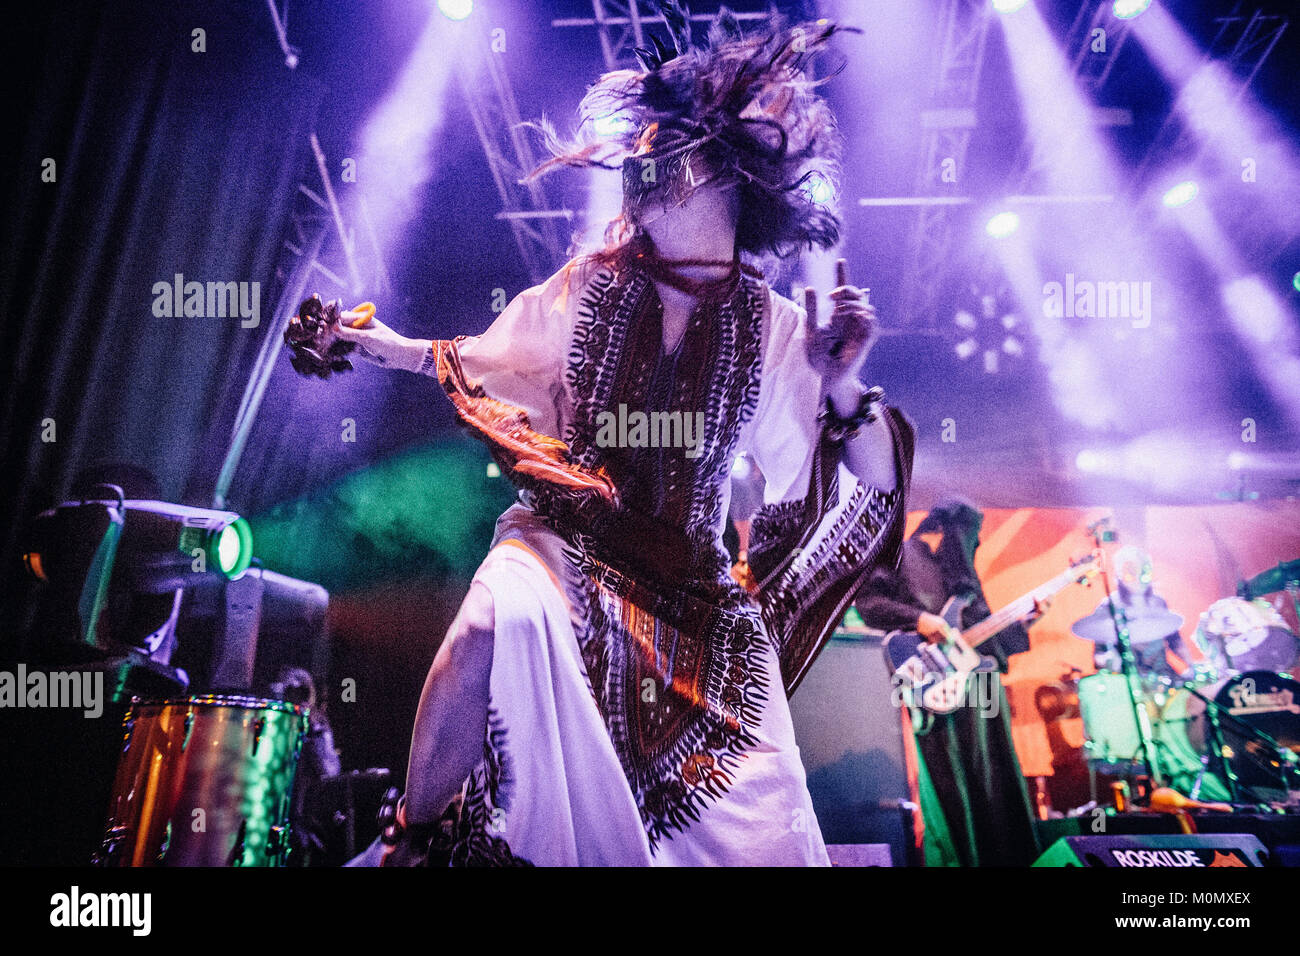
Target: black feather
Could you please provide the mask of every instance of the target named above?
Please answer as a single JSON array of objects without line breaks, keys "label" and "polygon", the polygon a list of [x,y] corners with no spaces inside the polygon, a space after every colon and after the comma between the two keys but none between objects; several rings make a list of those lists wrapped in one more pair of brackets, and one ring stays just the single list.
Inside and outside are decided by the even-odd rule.
[{"label": "black feather", "polygon": [[721,6],[708,32],[708,42],[710,46],[717,47],[740,38],[742,34],[739,21],[727,7]]},{"label": "black feather", "polygon": [[624,70],[606,74],[590,89],[579,110],[585,121],[619,112],[632,120],[626,131],[597,150],[589,141],[577,140],[566,148],[547,142],[554,158],[539,167],[538,174],[563,165],[608,167],[620,148],[624,157],[636,152],[660,162],[659,185],[647,192],[625,177],[625,213],[611,234],[609,255],[630,237],[638,207],[651,193],[669,203],[684,200],[696,184],[685,173],[697,158],[712,171],[710,182],[737,190],[741,209],[737,243],[746,253],[784,256],[804,245],[828,247],[838,241],[841,223],[834,211],[811,201],[803,187],[814,174],[836,184],[840,144],[833,116],[816,89],[826,80],[809,79],[805,68],[844,27],[825,22],[789,26],[775,17],[761,30],[746,36],[732,13],[723,7],[709,28],[706,46],[691,47],[689,16],[679,2],[660,2],[675,50],[650,33],[647,46],[635,51],[643,72]]},{"label": "black feather", "polygon": [[661,65],[656,52],[642,47],[638,47],[633,49],[635,55],[642,66],[647,72],[651,72],[655,70]]},{"label": "black feather", "polygon": [[679,56],[686,53],[692,48],[691,28],[688,9],[678,0],[658,0],[657,5],[664,19],[676,52]]},{"label": "black feather", "polygon": [[660,66],[676,58],[676,51],[670,51],[668,47],[660,40],[658,36],[652,34],[650,38],[655,48],[657,54],[658,62]]}]

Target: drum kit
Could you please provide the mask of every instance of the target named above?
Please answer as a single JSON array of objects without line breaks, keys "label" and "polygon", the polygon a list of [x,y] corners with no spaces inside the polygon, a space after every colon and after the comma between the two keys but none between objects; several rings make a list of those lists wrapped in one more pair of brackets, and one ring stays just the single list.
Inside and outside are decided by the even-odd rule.
[{"label": "drum kit", "polygon": [[[1288,562],[1241,583],[1236,596],[1218,599],[1201,615],[1191,641],[1202,658],[1179,675],[1167,664],[1166,647],[1181,655],[1187,647],[1178,636],[1183,620],[1156,597],[1134,601],[1114,616],[1103,606],[1073,625],[1073,633],[1096,644],[1099,672],[1076,680],[1078,707],[1084,726],[1086,759],[1091,771],[1123,779],[1146,776],[1197,799],[1292,807],[1300,803],[1300,681],[1293,676],[1300,661],[1300,641],[1276,608],[1261,595],[1284,591],[1296,602],[1300,570],[1299,560]],[[1129,667],[1123,666],[1116,618],[1126,626]]]}]

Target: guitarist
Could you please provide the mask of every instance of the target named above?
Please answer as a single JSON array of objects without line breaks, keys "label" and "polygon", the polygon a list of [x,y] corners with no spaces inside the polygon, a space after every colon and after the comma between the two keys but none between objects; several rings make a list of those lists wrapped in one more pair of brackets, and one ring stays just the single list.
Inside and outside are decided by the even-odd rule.
[{"label": "guitarist", "polygon": [[[919,768],[920,803],[925,826],[925,861],[927,865],[1028,865],[1040,854],[1033,809],[1011,738],[1009,710],[1001,680],[992,680],[996,708],[963,705],[950,714],[935,714],[927,727],[915,730]],[[880,567],[857,597],[856,605],[868,627],[883,631],[910,630],[936,644],[955,636],[939,613],[951,596],[972,597],[962,616],[962,627],[970,627],[991,613],[973,565],[983,514],[966,500],[951,498],[936,505],[905,543],[898,570]],[[1027,629],[1017,622],[979,648],[994,658],[998,672],[1005,672],[1009,655],[1029,650]],[[990,680],[983,673],[971,679]],[[937,544],[928,543],[937,534]]]}]

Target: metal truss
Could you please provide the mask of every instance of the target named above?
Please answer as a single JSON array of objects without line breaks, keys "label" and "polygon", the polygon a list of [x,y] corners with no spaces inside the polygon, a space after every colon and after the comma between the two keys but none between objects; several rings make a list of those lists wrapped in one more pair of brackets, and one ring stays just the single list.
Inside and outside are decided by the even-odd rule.
[{"label": "metal truss", "polygon": [[283,241],[281,257],[275,268],[272,321],[266,324],[262,344],[250,374],[233,426],[231,440],[214,488],[213,507],[227,508],[231,486],[282,348],[282,333],[298,304],[312,292],[320,290],[330,297],[334,292],[371,295],[380,300],[391,297],[393,285],[382,256],[374,226],[359,195],[353,208],[361,222],[361,241],[355,227],[349,225],[330,178],[326,158],[315,131],[309,135],[315,175],[307,175],[298,185],[290,215],[290,232]]},{"label": "metal truss", "polygon": [[[923,114],[922,161],[914,184],[917,197],[943,197],[946,187],[942,180],[943,161],[950,159],[962,171],[975,122],[975,107],[992,13],[988,0],[944,0],[940,16],[940,45],[928,108]],[[952,240],[952,203],[918,203],[916,221],[910,236],[905,263],[905,284],[902,293],[902,322],[909,327],[935,328],[938,289],[947,271]]]},{"label": "metal truss", "polygon": [[[1110,0],[1095,0],[1090,4],[1084,5],[1067,31],[1062,46],[1063,51],[1075,51],[1065,78],[1074,85],[1082,99],[1092,105],[1108,79],[1130,34],[1131,21],[1114,17]],[[1032,135],[1025,135],[1011,169],[1016,170],[1009,178],[1012,191],[1027,192],[1048,166],[1050,153],[1047,143]],[[1103,108],[1093,105],[1091,111],[1094,128],[1132,125],[1133,117],[1131,110],[1116,108]],[[1105,50],[1100,53],[1093,48],[1095,32],[1104,30]],[[1096,198],[1108,201],[1114,197],[1077,197],[1083,199]]]},{"label": "metal truss", "polygon": [[1238,74],[1242,66],[1249,66],[1249,71],[1243,77],[1237,96],[1243,95],[1282,36],[1289,24],[1289,18],[1279,15],[1266,15],[1256,8],[1249,16],[1238,13],[1214,20],[1219,29],[1207,52],[1207,57],[1219,56],[1218,51],[1226,51],[1223,57],[1229,69]]},{"label": "metal truss", "polygon": [[487,84],[476,82],[466,73],[463,78],[467,104],[502,206],[496,217],[510,226],[523,262],[533,282],[540,283],[562,264],[567,246],[556,220],[572,220],[573,212],[566,209],[552,209],[540,181],[524,182],[524,178],[539,162],[537,154],[524,129],[511,83],[502,62],[505,58],[485,48],[479,60],[486,65]]},{"label": "metal truss", "polygon": [[290,69],[295,69],[299,62],[300,50],[289,42],[287,33],[289,0],[283,0],[283,10],[277,7],[276,0],[265,0],[272,19],[273,26],[279,46],[285,57],[285,65]]},{"label": "metal truss", "polygon": [[[1090,97],[1104,86],[1130,33],[1131,20],[1114,18],[1111,2],[1100,2],[1092,6],[1084,5],[1067,33],[1064,49],[1076,51],[1071,67],[1071,72],[1080,91]],[[1099,30],[1104,31],[1105,54],[1096,52],[1093,47],[1095,33]]]},{"label": "metal truss", "polygon": [[[556,18],[550,24],[556,28],[596,27],[606,70],[638,67],[633,50],[646,46],[645,33],[648,24],[663,23],[663,16],[642,9],[638,0],[592,0],[593,18]],[[763,21],[777,14],[774,4],[767,4],[760,10],[736,10],[732,4],[728,6],[738,21]],[[693,13],[690,17],[691,23],[711,23],[716,16],[715,12],[706,14]]]},{"label": "metal truss", "polygon": [[315,132],[309,135],[315,175],[305,177],[297,187],[294,207],[290,214],[291,233],[282,244],[288,255],[277,267],[277,280],[296,272],[310,282],[313,275],[323,277],[333,289],[360,295],[389,296],[392,291],[392,281],[380,249],[377,233],[362,197],[357,193],[351,211],[356,221],[351,222],[335,192],[324,153]]},{"label": "metal truss", "polygon": [[[1233,14],[1215,20],[1218,31],[1202,56],[1201,66],[1216,60],[1238,82],[1229,102],[1235,104],[1241,100],[1289,25],[1289,17],[1274,14],[1266,15],[1257,9],[1245,15],[1239,4]],[[1195,135],[1177,116],[1176,111],[1171,110],[1152,142],[1134,177],[1139,183],[1156,160],[1172,155],[1189,154],[1194,161],[1208,144],[1196,142]]]}]

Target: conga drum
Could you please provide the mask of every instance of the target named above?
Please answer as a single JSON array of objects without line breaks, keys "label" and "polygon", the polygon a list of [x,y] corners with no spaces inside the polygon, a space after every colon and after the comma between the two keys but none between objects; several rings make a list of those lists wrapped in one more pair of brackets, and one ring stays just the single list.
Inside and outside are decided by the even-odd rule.
[{"label": "conga drum", "polygon": [[235,696],[201,696],[167,701],[134,700],[124,722],[124,742],[111,797],[105,838],[94,862],[106,866],[283,866],[288,845],[288,824],[293,781],[307,725],[306,707],[281,701]]}]

